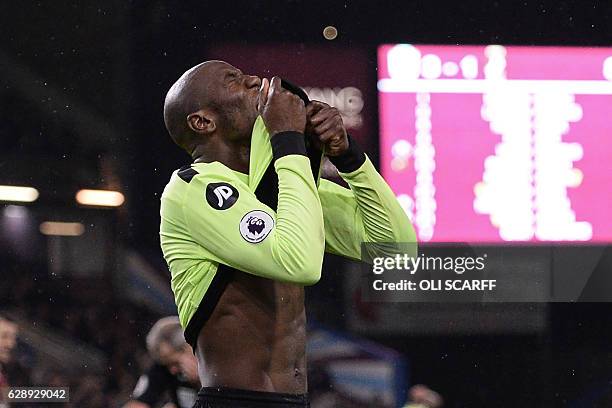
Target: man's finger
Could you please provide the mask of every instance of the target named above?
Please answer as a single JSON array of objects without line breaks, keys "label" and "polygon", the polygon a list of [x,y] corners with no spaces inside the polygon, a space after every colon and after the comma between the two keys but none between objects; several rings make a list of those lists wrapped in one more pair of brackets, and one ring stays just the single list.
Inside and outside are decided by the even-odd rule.
[{"label": "man's finger", "polygon": [[318,138],[321,143],[326,144],[337,136],[338,136],[338,134],[335,129],[329,129],[321,134]]},{"label": "man's finger", "polygon": [[269,97],[276,94],[281,92],[282,90],[281,82],[281,78],[277,76],[274,76],[271,81],[271,85],[270,85],[268,97]]},{"label": "man's finger", "polygon": [[267,102],[269,90],[270,88],[270,81],[266,78],[265,77],[262,81],[262,90],[261,94],[263,99],[263,104],[265,104]]},{"label": "man's finger", "polygon": [[336,114],[336,110],[332,108],[324,108],[317,113],[311,118],[310,119],[310,123],[314,126],[316,126],[327,120],[329,118]]},{"label": "man's finger", "polygon": [[328,130],[336,127],[337,123],[334,117],[331,117],[319,124],[314,127],[314,130],[316,134],[320,135],[327,131]]},{"label": "man's finger", "polygon": [[270,82],[267,78],[263,78],[262,81],[258,97],[257,107],[259,112],[261,112],[262,108],[265,106],[268,99],[268,94],[270,86]]},{"label": "man's finger", "polygon": [[325,152],[326,154],[334,156],[340,153],[343,143],[343,138],[338,136],[338,134],[335,129],[332,129],[327,131],[319,137],[320,142],[325,146]]},{"label": "man's finger", "polygon": [[323,109],[324,109],[330,106],[328,104],[319,101],[313,100],[307,107],[307,117],[310,118],[317,113]]}]

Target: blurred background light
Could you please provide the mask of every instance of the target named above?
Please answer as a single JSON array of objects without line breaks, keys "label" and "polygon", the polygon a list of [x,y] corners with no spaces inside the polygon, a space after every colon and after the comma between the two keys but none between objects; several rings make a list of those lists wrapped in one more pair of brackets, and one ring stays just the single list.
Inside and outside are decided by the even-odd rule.
[{"label": "blurred background light", "polygon": [[22,206],[16,205],[9,205],[4,208],[4,209],[3,213],[6,218],[23,218],[27,217],[28,213],[26,208]]},{"label": "blurred background light", "polygon": [[89,206],[119,207],[124,203],[125,199],[124,195],[120,192],[108,190],[102,190],[82,189],[77,192],[76,196],[76,200],[79,204]]},{"label": "blurred background light", "polygon": [[323,35],[325,39],[329,40],[333,40],[337,37],[338,33],[338,31],[336,27],[332,26],[326,26],[323,31]]},{"label": "blurred background light", "polygon": [[32,187],[0,185],[0,201],[15,202],[31,202],[36,201],[39,195],[38,190]]},{"label": "blurred background light", "polygon": [[39,229],[41,233],[45,235],[60,236],[79,236],[83,234],[85,230],[84,225],[80,223],[76,222],[60,222],[46,221],[41,223]]}]

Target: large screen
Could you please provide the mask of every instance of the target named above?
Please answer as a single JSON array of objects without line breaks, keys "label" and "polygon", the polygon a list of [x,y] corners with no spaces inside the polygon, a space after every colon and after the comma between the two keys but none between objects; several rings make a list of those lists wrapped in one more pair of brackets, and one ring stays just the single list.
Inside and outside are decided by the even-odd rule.
[{"label": "large screen", "polygon": [[612,48],[488,46],[434,46],[399,44],[380,46],[378,50],[378,76],[381,166],[383,174],[412,220],[421,241],[449,242],[556,241],[587,241],[612,242],[611,202],[612,196]]}]

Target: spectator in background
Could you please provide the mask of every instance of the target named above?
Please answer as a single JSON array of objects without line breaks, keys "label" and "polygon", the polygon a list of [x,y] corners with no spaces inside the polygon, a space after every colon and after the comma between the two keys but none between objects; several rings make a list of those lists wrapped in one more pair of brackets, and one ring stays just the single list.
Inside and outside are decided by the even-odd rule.
[{"label": "spectator in background", "polygon": [[11,386],[30,386],[30,378],[29,371],[18,362],[14,357],[14,350],[17,346],[18,326],[16,322],[5,316],[0,315],[0,384],[4,381]]},{"label": "spectator in background", "polygon": [[171,316],[159,319],[151,329],[146,339],[147,349],[154,362],[147,372],[140,377],[132,394],[132,400],[125,404],[123,408],[148,408],[164,402],[170,401],[178,408],[191,408],[195,401],[200,385],[197,369],[197,361],[190,346],[185,341],[178,317]]},{"label": "spectator in background", "polygon": [[409,400],[403,408],[439,408],[443,406],[443,400],[441,396],[436,392],[428,388],[427,386],[418,384],[410,388],[409,393]]},{"label": "spectator in background", "polygon": [[5,401],[2,400],[8,387],[21,386],[30,386],[30,377],[28,372],[14,359],[13,352],[17,345],[18,325],[13,321],[7,317],[0,315],[0,407]]}]

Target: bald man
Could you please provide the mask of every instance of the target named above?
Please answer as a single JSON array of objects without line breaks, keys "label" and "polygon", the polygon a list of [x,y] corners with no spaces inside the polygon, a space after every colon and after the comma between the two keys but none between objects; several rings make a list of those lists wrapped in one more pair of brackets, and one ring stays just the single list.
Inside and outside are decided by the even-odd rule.
[{"label": "bald man", "polygon": [[132,399],[125,404],[122,408],[148,408],[157,406],[169,397],[171,404],[165,404],[164,408],[170,407],[177,408],[189,408],[193,406],[197,392],[200,387],[197,369],[197,363],[191,349],[184,339],[182,329],[177,316],[170,316],[159,319],[153,326],[146,337],[146,345],[149,356],[153,359],[153,363],[139,379],[132,394]]},{"label": "bald man", "polygon": [[[208,61],[188,70],[170,89],[165,99],[164,116],[167,129],[173,140],[191,156],[193,163],[174,172],[162,195],[160,236],[162,249],[172,275],[172,287],[186,339],[196,353],[202,386],[195,407],[308,407],[306,371],[304,286],[316,283],[320,279],[322,259],[325,251],[359,260],[361,242],[416,242],[414,230],[391,190],[356,143],[349,138],[338,110],[315,100],[306,107],[303,100],[283,88],[278,77],[269,80],[246,74],[223,61]],[[319,180],[317,169],[306,154],[306,138],[320,146],[351,188],[344,188],[326,180]]]}]

